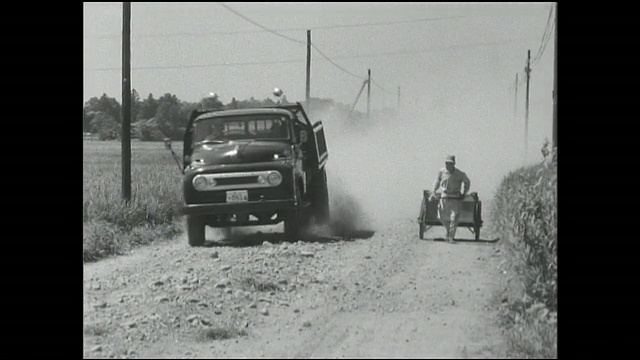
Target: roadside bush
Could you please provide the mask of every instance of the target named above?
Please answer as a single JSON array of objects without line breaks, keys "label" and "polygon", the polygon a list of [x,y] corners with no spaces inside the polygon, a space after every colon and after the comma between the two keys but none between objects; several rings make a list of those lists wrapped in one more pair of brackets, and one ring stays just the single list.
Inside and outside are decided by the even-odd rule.
[{"label": "roadside bush", "polygon": [[511,275],[508,288],[508,305],[505,309],[506,324],[511,330],[512,350],[518,356],[545,358],[557,356],[557,193],[557,151],[548,151],[548,141],[541,150],[545,160],[538,165],[522,168],[508,174],[499,185],[491,209],[492,226],[502,239],[503,253]]}]

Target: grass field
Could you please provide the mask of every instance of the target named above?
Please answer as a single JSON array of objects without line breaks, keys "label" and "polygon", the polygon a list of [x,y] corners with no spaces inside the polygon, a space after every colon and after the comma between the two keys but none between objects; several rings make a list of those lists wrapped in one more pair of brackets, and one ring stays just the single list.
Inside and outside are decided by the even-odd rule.
[{"label": "grass field", "polygon": [[[175,235],[183,230],[178,220],[178,211],[182,201],[181,176],[178,166],[169,151],[160,142],[132,142],[131,179],[131,189],[132,195],[130,204],[125,204],[122,198],[122,184],[121,143],[117,141],[83,141],[83,261],[92,261],[125,251],[133,247],[150,243],[157,239]],[[181,143],[175,143],[174,147],[180,155]]]}]

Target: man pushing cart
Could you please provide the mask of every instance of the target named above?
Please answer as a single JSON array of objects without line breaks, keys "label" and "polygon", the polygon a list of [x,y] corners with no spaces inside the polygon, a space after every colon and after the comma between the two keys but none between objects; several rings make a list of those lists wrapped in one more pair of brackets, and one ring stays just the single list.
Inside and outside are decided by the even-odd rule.
[{"label": "man pushing cart", "polygon": [[[466,173],[455,167],[456,156],[450,155],[445,158],[445,167],[439,170],[433,187],[433,193],[425,189],[419,218],[420,228],[420,238],[422,238],[427,226],[440,225],[444,226],[446,230],[446,241],[453,244],[458,226],[468,227],[476,236],[477,241],[479,237],[480,228],[482,224],[481,215],[481,204],[476,193],[469,193],[470,185],[470,180]],[[435,217],[437,212],[437,220]]]}]

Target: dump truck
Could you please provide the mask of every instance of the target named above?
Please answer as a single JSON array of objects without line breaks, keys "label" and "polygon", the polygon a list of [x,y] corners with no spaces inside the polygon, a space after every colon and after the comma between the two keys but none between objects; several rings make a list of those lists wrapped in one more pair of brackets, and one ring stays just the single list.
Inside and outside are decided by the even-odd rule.
[{"label": "dump truck", "polygon": [[[300,102],[292,104],[277,104],[269,107],[219,110],[196,109],[190,115],[184,135],[182,160],[172,151],[182,169],[184,204],[181,211],[185,218],[189,246],[201,246],[205,244],[205,226],[229,230],[234,227],[278,224],[284,221],[284,234],[287,239],[294,241],[301,236],[305,227],[310,224],[326,224],[330,217],[326,167],[328,159],[327,145],[322,121],[311,122]],[[169,141],[167,148],[172,148]]]}]

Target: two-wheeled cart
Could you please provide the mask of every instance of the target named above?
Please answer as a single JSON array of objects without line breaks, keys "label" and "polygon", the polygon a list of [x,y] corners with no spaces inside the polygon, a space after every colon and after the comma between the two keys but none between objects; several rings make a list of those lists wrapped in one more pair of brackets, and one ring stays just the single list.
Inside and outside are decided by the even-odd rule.
[{"label": "two-wheeled cart", "polygon": [[[467,227],[475,236],[475,240],[480,240],[480,231],[483,222],[481,214],[482,208],[482,204],[476,192],[472,192],[463,198],[461,212],[459,215],[459,220],[458,227]],[[418,219],[419,227],[419,235],[420,239],[424,239],[424,233],[433,226],[443,226],[438,217],[438,198],[430,200],[432,192],[424,189],[420,212]]]}]

